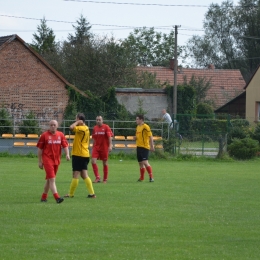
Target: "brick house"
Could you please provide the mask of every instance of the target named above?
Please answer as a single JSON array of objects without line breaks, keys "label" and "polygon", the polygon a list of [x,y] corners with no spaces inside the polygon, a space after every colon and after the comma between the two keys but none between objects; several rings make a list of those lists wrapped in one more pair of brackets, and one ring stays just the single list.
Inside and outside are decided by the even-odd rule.
[{"label": "brick house", "polygon": [[[214,65],[210,64],[207,68],[203,69],[199,69],[187,68],[178,67],[177,76],[177,85],[183,84],[185,76],[188,83],[193,76],[197,78],[204,78],[211,81],[212,86],[207,93],[206,100],[210,100],[214,101],[214,109],[220,107],[243,92],[246,84],[241,73],[239,69],[215,69]],[[138,67],[138,71],[148,72],[152,74],[156,75],[156,79],[160,81],[160,84],[167,83],[173,86],[174,84],[174,60],[171,60],[169,68],[156,66],[154,67]]]},{"label": "brick house", "polygon": [[69,98],[67,89],[64,87],[67,86],[73,88],[86,97],[86,95],[68,82],[56,71],[36,52],[25,42],[17,35],[12,35],[8,36],[0,37],[0,88],[1,92],[0,101],[1,106],[4,106],[8,110],[15,120],[21,119],[32,110],[37,117],[44,122],[55,119],[61,122],[63,118],[64,111],[68,103]]}]

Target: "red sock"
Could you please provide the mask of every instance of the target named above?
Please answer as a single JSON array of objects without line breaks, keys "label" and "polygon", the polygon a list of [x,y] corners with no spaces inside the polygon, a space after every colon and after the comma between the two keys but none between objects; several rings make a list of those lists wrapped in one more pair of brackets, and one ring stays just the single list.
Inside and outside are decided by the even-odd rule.
[{"label": "red sock", "polygon": [[140,180],[144,180],[145,168],[140,168]]},{"label": "red sock", "polygon": [[108,177],[108,165],[104,165],[103,168],[103,175],[104,173],[103,181],[106,181]]},{"label": "red sock", "polygon": [[153,179],[152,168],[151,166],[147,166],[146,169],[151,179],[152,177]]},{"label": "red sock", "polygon": [[53,193],[54,198],[56,199],[60,198],[58,194],[59,193],[55,193],[54,195]]},{"label": "red sock", "polygon": [[44,193],[43,193],[41,198],[42,200],[46,200],[48,196],[48,194]]},{"label": "red sock", "polygon": [[97,164],[93,164],[92,162],[92,166],[94,174],[97,179],[100,179],[100,176],[99,176]]}]

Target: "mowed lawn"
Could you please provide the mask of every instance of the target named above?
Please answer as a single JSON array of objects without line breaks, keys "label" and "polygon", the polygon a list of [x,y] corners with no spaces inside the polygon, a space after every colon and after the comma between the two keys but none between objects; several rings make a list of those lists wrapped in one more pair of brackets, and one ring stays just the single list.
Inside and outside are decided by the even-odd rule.
[{"label": "mowed lawn", "polygon": [[[74,198],[65,200],[62,204],[56,204],[50,193],[47,203],[41,203],[40,198],[44,183],[44,172],[38,168],[37,158],[1,158],[0,160],[0,185],[1,189],[0,204],[0,259],[39,260],[44,259],[90,259],[137,260],[154,259],[158,260],[175,259],[242,259],[260,259],[260,185],[259,160],[243,162],[196,161],[182,161],[150,160],[154,173],[155,183],[149,183],[147,173],[145,181],[141,183],[137,182],[139,174],[137,161],[129,159],[121,161],[117,159],[109,159],[109,183],[93,184],[97,199],[86,199],[87,193],[84,182],[80,181]],[[57,185],[60,195],[65,195],[68,191],[71,179],[71,162],[66,162],[63,157],[57,178]],[[93,174],[91,166],[88,173],[93,180]]]}]

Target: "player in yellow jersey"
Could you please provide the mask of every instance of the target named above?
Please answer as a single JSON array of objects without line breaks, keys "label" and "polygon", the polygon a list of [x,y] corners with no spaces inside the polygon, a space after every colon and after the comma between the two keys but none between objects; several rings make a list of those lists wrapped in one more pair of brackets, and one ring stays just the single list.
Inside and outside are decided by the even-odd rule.
[{"label": "player in yellow jersey", "polygon": [[139,114],[136,118],[136,123],[137,125],[136,130],[136,134],[134,138],[135,138],[137,147],[137,158],[140,168],[140,178],[137,180],[140,182],[144,180],[145,169],[147,171],[149,175],[149,180],[150,182],[154,182],[153,176],[152,169],[148,161],[149,155],[149,151],[155,151],[154,146],[152,133],[149,126],[148,125],[144,123],[144,116]]},{"label": "player in yellow jersey", "polygon": [[78,185],[79,179],[79,175],[83,179],[86,185],[89,194],[86,198],[96,198],[96,195],[94,193],[92,182],[88,175],[87,169],[89,161],[90,154],[89,153],[89,146],[90,134],[88,126],[85,125],[85,117],[83,113],[78,113],[76,117],[76,121],[68,128],[75,133],[75,137],[73,142],[72,155],[72,160],[73,178],[70,185],[70,189],[68,194],[63,197],[68,198],[72,198]]}]

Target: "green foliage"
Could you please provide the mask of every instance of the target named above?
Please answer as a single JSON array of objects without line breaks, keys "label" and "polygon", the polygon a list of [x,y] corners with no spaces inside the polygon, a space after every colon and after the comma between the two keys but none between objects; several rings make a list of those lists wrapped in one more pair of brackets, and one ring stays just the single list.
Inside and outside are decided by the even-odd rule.
[{"label": "green foliage", "polygon": [[197,115],[201,114],[202,115],[209,115],[211,117],[215,116],[214,115],[214,111],[212,106],[207,103],[199,103],[197,106]]},{"label": "green foliage", "polygon": [[250,159],[256,156],[256,154],[259,148],[259,142],[250,138],[246,138],[240,139],[237,138],[233,139],[231,144],[229,145],[228,146],[228,150],[229,154],[237,159],[240,159],[245,160]]},{"label": "green foliage", "polygon": [[55,40],[55,36],[53,30],[48,27],[47,26],[46,20],[45,17],[41,20],[41,23],[38,27],[37,25],[37,30],[38,34],[36,33],[33,34],[33,41],[31,45],[36,51],[42,55],[49,52],[53,53],[55,51],[56,45]]},{"label": "green foliage", "polygon": [[259,143],[260,141],[260,123],[257,123],[257,124],[252,135],[252,138],[258,141]]},{"label": "green foliage", "polygon": [[[145,66],[149,65],[156,66],[169,66],[169,60],[174,56],[175,38],[173,29],[168,35],[160,32],[156,32],[153,27],[149,28],[144,27],[142,28],[134,29],[134,31],[122,42],[122,46],[130,51],[136,61],[140,65]],[[182,48],[180,46],[177,51],[181,52]]]},{"label": "green foliage", "polygon": [[100,97],[104,95],[111,86],[122,87],[130,87],[136,84],[137,80],[136,65],[133,61],[133,58],[128,50],[124,49],[114,37],[109,38],[106,36],[102,37],[93,35],[87,39],[89,40],[70,42],[63,42],[58,53],[58,63],[53,62],[53,64],[58,71],[72,84],[84,92],[89,91],[94,95]]},{"label": "green foliage", "polygon": [[27,135],[28,134],[39,134],[40,132],[40,130],[38,122],[36,119],[35,115],[33,111],[30,111],[25,117],[22,121],[19,127],[19,132]]},{"label": "green foliage", "polygon": [[1,109],[0,107],[0,135],[2,135],[4,133],[13,133],[13,124],[10,116],[6,109],[2,107]]},{"label": "green foliage", "polygon": [[230,121],[231,127],[229,128],[227,142],[229,144],[231,144],[234,138],[243,139],[250,136],[249,122],[247,120],[243,119],[235,119]]},{"label": "green foliage", "polygon": [[166,84],[162,84],[159,80],[156,79],[156,75],[155,73],[153,74],[146,71],[142,71],[138,73],[138,81],[136,87],[142,88],[145,89],[162,89],[165,85]]},{"label": "green foliage", "polygon": [[257,40],[252,40],[252,37],[259,38],[260,34],[258,29],[260,25],[259,12],[260,14],[260,6],[259,1],[253,0],[240,0],[238,5],[234,5],[234,1],[228,0],[229,1],[224,1],[220,4],[211,4],[205,16],[203,27],[204,27],[205,34],[201,36],[193,36],[188,42],[186,46],[186,55],[192,64],[199,67],[206,67],[210,64],[214,64],[216,68],[227,69],[239,69],[246,80],[246,81],[251,78],[252,74],[259,65],[260,49],[260,42]]},{"label": "green foliage", "polygon": [[204,118],[193,118],[191,121],[191,128],[190,128],[192,132],[198,134],[198,133],[203,134],[222,133],[226,133],[227,129],[227,120],[208,119],[206,114],[205,116],[204,114]]},{"label": "green foliage", "polygon": [[[212,87],[211,79],[209,80],[205,77],[197,77],[194,75],[193,74],[189,82],[188,83],[187,78],[188,77],[184,76],[184,85],[189,85],[194,87],[196,95],[195,99],[197,105],[198,104],[201,102],[205,102],[205,99],[207,95],[207,91]],[[201,114],[205,114],[203,113],[198,113]],[[213,114],[213,111],[212,112]]]},{"label": "green foliage", "polygon": [[78,20],[76,21],[77,25],[72,25],[75,31],[75,36],[71,34],[69,34],[68,39],[70,43],[74,45],[78,44],[82,44],[86,41],[88,41],[91,36],[92,36],[90,32],[91,26],[85,17],[81,14]]}]

